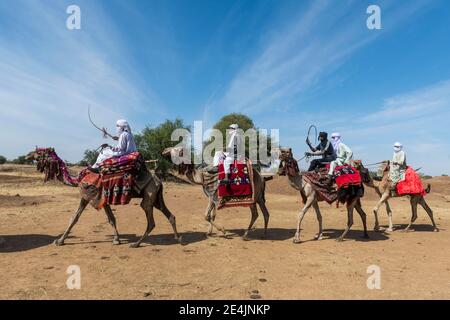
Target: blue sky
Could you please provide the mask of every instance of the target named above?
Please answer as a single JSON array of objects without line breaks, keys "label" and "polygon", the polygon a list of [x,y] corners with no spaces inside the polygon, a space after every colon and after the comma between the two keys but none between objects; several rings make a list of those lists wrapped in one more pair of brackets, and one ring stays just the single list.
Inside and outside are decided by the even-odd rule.
[{"label": "blue sky", "polygon": [[[374,162],[390,158],[394,141],[403,142],[410,164],[434,175],[450,172],[449,120],[450,116],[450,2],[444,0],[422,1],[381,1],[345,0],[323,1],[254,0],[242,1],[220,0],[150,0],[31,1],[3,0],[0,5],[0,112],[4,134],[0,135],[0,154],[13,158],[26,153],[36,145],[56,147],[60,155],[70,161],[78,161],[86,148],[95,148],[104,142],[87,120],[86,110],[90,103],[95,121],[113,130],[117,118],[127,118],[135,131],[180,116],[188,124],[201,119],[207,128],[228,112],[242,112],[250,116],[259,128],[280,128],[281,145],[292,146],[299,157],[306,150],[304,142],[308,126],[315,123],[320,130],[341,132],[344,141],[354,150],[356,158]],[[366,9],[370,3],[379,5],[382,13],[382,30],[368,30]],[[76,3],[81,9],[81,30],[67,30],[66,7]]]}]

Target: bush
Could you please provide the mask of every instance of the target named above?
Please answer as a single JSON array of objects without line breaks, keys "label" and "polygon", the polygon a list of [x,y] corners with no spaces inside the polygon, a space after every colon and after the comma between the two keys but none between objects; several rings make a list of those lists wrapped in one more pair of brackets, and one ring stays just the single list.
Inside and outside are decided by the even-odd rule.
[{"label": "bush", "polygon": [[3,164],[5,164],[7,161],[6,157],[0,155],[0,165]]}]

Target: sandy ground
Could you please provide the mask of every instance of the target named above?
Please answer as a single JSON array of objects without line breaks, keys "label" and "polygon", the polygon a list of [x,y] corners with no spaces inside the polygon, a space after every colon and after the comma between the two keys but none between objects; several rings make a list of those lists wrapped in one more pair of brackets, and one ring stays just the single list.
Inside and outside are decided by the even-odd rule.
[{"label": "sandy ground", "polygon": [[[87,209],[63,247],[57,247],[52,244],[56,236],[62,233],[78,204],[78,190],[54,183],[45,184],[31,166],[0,166],[0,235],[5,241],[0,247],[0,298],[5,299],[246,299],[254,298],[271,299],[450,299],[450,178],[442,177],[432,179],[433,190],[427,199],[434,212],[440,232],[433,232],[426,214],[421,208],[413,232],[404,233],[397,230],[389,234],[370,231],[370,240],[362,239],[362,227],[359,217],[355,213],[355,224],[346,241],[339,243],[333,240],[344,230],[346,222],[344,209],[321,204],[326,235],[322,241],[313,240],[317,227],[315,213],[309,212],[304,221],[301,244],[295,245],[292,241],[301,204],[297,194],[282,177],[268,182],[267,205],[271,215],[268,239],[262,239],[262,214],[258,220],[250,241],[244,241],[241,237],[250,220],[250,211],[245,208],[219,210],[216,222],[226,227],[231,236],[206,238],[205,233],[208,226],[202,217],[207,202],[199,186],[165,183],[165,197],[168,206],[176,216],[179,230],[183,235],[186,245],[180,245],[173,240],[170,224],[159,211],[155,211],[156,227],[141,248],[131,249],[128,244],[142,234],[145,228],[145,217],[136,199],[130,205],[114,208],[123,245],[112,246],[112,231],[104,213],[91,208]],[[395,228],[403,228],[411,218],[408,198],[392,199]],[[66,285],[67,269],[71,265],[79,265],[81,273],[81,289],[69,290]],[[381,273],[381,289],[368,290],[366,282],[368,277],[367,268],[371,265],[379,265]],[[368,227],[372,230],[374,221],[371,211],[377,198],[371,191],[367,191],[362,204],[368,215]],[[388,223],[383,208],[380,214],[382,226]]]}]

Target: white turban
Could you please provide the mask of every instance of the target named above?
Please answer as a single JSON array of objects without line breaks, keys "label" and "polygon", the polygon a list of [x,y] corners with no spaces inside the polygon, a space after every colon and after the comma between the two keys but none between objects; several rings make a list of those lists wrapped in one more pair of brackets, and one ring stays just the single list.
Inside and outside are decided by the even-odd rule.
[{"label": "white turban", "polygon": [[131,133],[131,129],[127,121],[123,119],[121,119],[116,122],[116,124],[117,126],[121,132],[124,131],[128,131],[126,132]]},{"label": "white turban", "polygon": [[228,127],[231,129],[235,130],[239,128],[238,124],[232,124]]},{"label": "white turban", "polygon": [[403,145],[399,142],[396,142],[394,145],[394,150],[395,152],[399,152],[403,149]]},{"label": "white turban", "polygon": [[336,152],[338,151],[339,145],[341,142],[341,137],[340,133],[336,132],[334,133],[332,133],[331,138],[332,136],[332,141],[333,147]]}]

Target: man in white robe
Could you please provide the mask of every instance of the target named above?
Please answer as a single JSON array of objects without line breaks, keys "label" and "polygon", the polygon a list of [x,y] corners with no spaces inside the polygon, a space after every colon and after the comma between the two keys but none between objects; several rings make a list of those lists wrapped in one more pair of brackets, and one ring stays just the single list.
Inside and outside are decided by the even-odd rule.
[{"label": "man in white robe", "polygon": [[121,119],[117,121],[116,125],[118,137],[117,138],[118,142],[115,147],[111,147],[106,144],[102,145],[103,149],[100,153],[95,163],[91,168],[95,169],[99,168],[100,163],[108,159],[113,157],[117,157],[131,153],[137,151],[133,136],[131,132],[131,128],[126,120]]},{"label": "man in white robe", "polygon": [[401,181],[405,180],[405,173],[407,168],[406,157],[405,153],[403,150],[403,145],[397,141],[394,145],[394,152],[392,160],[390,164],[390,170],[389,175],[390,179],[393,183],[392,189],[396,190],[395,189],[396,184]]},{"label": "man in white robe", "polygon": [[332,161],[330,164],[330,169],[328,175],[330,179],[332,178],[334,171],[337,166],[342,166],[346,164],[349,165],[353,158],[353,152],[348,146],[341,142],[341,135],[338,133],[333,133],[331,137],[332,139],[333,148],[334,148],[336,155],[336,160]]},{"label": "man in white robe", "polygon": [[229,126],[230,138],[226,150],[224,162],[225,179],[221,181],[226,184],[229,180],[229,177],[231,164],[233,164],[235,160],[240,161],[245,161],[245,150],[243,142],[243,137],[241,133],[237,124],[233,124]]}]

